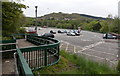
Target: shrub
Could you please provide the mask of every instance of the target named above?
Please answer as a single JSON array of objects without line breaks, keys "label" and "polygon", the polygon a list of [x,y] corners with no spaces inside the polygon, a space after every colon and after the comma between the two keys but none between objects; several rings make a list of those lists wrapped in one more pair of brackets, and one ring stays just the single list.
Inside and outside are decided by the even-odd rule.
[{"label": "shrub", "polygon": [[26,32],[25,28],[21,28],[17,31],[20,33],[25,33]]}]

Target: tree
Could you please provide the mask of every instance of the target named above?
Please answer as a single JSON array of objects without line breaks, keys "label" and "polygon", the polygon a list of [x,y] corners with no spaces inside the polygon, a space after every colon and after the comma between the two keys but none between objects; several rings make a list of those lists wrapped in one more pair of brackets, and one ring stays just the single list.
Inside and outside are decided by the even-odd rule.
[{"label": "tree", "polygon": [[2,5],[2,34],[5,35],[6,35],[17,32],[17,29],[21,27],[19,26],[23,25],[21,24],[22,22],[21,21],[23,17],[23,16],[22,12],[23,14],[22,8],[26,8],[26,6],[22,4],[20,4],[13,2],[15,3],[9,2],[3,2]]},{"label": "tree", "polygon": [[93,27],[93,31],[99,32],[101,27],[101,24],[98,22],[96,22]]},{"label": "tree", "polygon": [[106,33],[107,31],[108,33],[108,22],[104,20],[100,22],[101,26],[102,26],[100,30],[100,32]]},{"label": "tree", "polygon": [[100,25],[99,21],[92,21],[89,23],[87,23],[83,26],[82,27],[83,29],[91,31],[99,31],[101,27],[101,23]]},{"label": "tree", "polygon": [[112,32],[120,34],[119,27],[120,29],[120,18],[116,16],[113,21],[113,31]]}]

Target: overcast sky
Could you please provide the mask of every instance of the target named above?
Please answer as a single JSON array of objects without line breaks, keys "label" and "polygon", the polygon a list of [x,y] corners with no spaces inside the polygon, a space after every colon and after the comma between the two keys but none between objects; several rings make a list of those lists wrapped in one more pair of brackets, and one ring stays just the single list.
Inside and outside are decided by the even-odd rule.
[{"label": "overcast sky", "polygon": [[118,4],[119,0],[24,0],[24,1],[20,3],[22,3],[30,7],[25,10],[24,11],[25,16],[31,17],[35,17],[35,6],[38,6],[38,16],[43,16],[43,15],[55,12],[71,13],[87,14],[90,15],[103,17],[107,17],[109,15],[107,14],[112,14],[113,16],[118,15]]}]

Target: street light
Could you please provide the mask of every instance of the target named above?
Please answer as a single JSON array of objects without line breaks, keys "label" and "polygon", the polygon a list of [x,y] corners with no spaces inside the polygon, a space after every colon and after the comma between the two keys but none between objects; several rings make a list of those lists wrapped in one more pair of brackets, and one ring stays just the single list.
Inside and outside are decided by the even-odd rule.
[{"label": "street light", "polygon": [[36,10],[35,9],[36,20],[36,24],[35,22],[36,27],[35,28],[37,34],[37,7],[39,6],[35,6]]}]

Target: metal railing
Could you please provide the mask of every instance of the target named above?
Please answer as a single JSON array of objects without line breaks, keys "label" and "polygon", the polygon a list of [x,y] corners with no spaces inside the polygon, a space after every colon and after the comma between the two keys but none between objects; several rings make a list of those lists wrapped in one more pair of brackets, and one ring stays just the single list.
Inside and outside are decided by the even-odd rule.
[{"label": "metal railing", "polygon": [[[17,49],[17,52],[15,57],[16,59],[17,64],[16,64],[18,69],[18,73],[20,74],[24,74],[22,75],[26,74],[31,73],[31,70],[35,70],[48,66],[58,63],[59,59],[59,48],[60,42],[58,40],[54,39],[48,38],[37,36],[31,35],[27,35],[26,38],[26,40],[38,46],[23,48]],[[27,70],[29,71],[26,71]]]},{"label": "metal railing", "polygon": [[12,39],[8,40],[0,40],[0,48],[2,48],[2,51],[0,52],[6,52],[3,50],[9,50],[16,49],[16,40],[12,35]]},{"label": "metal railing", "polygon": [[22,56],[22,52],[18,49],[17,48],[17,53],[18,54],[14,53],[14,57],[16,62],[16,74],[19,76],[34,76],[31,69],[28,65],[23,55]]},{"label": "metal railing", "polygon": [[59,58],[59,46],[60,42],[57,40],[49,38],[41,37],[39,36],[27,35],[26,40],[36,45],[39,45],[35,47],[26,48],[22,48],[20,49],[23,54],[29,65],[32,69],[33,70],[41,68],[47,66],[52,65],[58,62]]}]

